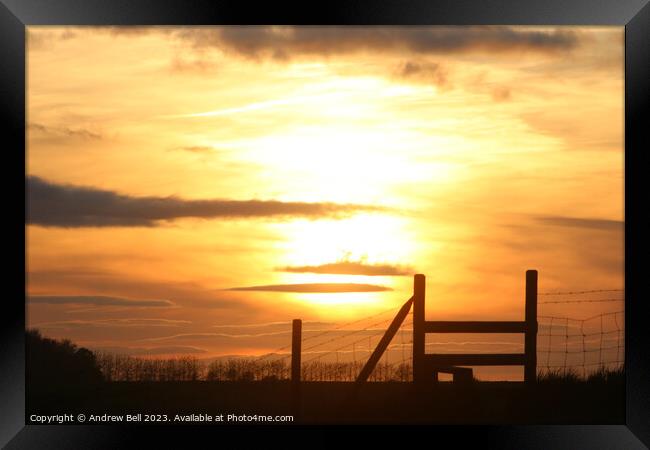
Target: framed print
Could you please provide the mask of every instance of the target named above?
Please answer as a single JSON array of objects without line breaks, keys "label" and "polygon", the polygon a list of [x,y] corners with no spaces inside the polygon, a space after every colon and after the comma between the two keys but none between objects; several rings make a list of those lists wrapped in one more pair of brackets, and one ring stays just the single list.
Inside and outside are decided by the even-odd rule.
[{"label": "framed print", "polygon": [[6,193],[25,192],[10,216],[12,250],[3,328],[1,442],[8,448],[119,448],[146,445],[186,446],[188,437],[247,436],[248,429],[285,439],[301,429],[328,435],[338,425],[362,427],[364,435],[378,436],[397,425],[487,448],[645,448],[650,444],[647,333],[644,324],[643,209],[647,132],[643,117],[648,108],[650,70],[649,5],[644,1],[522,3],[513,1],[459,2],[345,2],[287,7],[228,2],[73,1],[4,0],[1,6],[2,114],[7,156]]}]

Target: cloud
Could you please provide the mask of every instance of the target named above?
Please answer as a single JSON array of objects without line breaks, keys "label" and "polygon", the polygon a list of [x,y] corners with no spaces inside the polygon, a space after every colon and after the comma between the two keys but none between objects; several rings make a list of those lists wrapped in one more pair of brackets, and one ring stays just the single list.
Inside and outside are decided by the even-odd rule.
[{"label": "cloud", "polygon": [[65,41],[76,38],[79,35],[71,28],[66,28],[60,31],[52,31],[41,28],[30,28],[26,34],[26,41],[29,47],[28,51],[39,50],[50,50],[50,43],[60,41]]},{"label": "cloud", "polygon": [[[624,247],[624,221],[598,218],[581,218],[562,216],[536,216],[527,221],[521,220],[516,224],[509,224],[507,234],[495,235],[495,240],[490,243],[490,254],[498,260],[512,258],[521,266],[536,268],[544,275],[546,290],[585,290],[620,285],[624,271],[625,256]],[[497,251],[497,247],[503,247],[503,252]],[[488,266],[483,266],[480,271]]]},{"label": "cloud", "polygon": [[369,284],[347,283],[307,283],[303,284],[267,285],[260,286],[240,287],[231,288],[226,290],[233,291],[256,291],[279,292],[310,293],[341,293],[364,292],[374,292],[389,291],[393,289],[383,286]]},{"label": "cloud", "polygon": [[[241,329],[273,329],[290,330],[292,326],[292,321],[283,321],[281,322],[273,322],[253,324],[225,324],[213,325],[212,328]],[[303,327],[310,326],[327,327],[335,325],[335,323],[328,322],[308,321],[303,321]],[[304,329],[303,329],[303,331],[309,331]]]},{"label": "cloud", "polygon": [[456,27],[452,26],[367,27],[311,26],[289,27],[266,26],[258,27],[227,26],[223,27],[212,27],[190,28],[175,33],[177,37],[190,42],[196,48],[214,47],[255,59],[265,56],[278,60],[288,60],[295,56],[344,54],[360,51],[408,53],[425,55],[430,54],[443,54],[476,51],[501,52],[521,51],[552,52],[569,50],[578,45],[578,35],[572,31],[560,29],[548,31],[519,29],[505,26]]},{"label": "cloud", "polygon": [[589,277],[593,279],[595,273],[600,277],[609,277],[624,274],[624,221],[606,219],[580,218],[557,216],[550,217],[541,217],[537,219],[538,223],[554,226],[565,231],[557,234],[564,242],[564,248],[567,254],[571,255],[585,268],[589,268]]},{"label": "cloud", "polygon": [[177,327],[191,324],[191,321],[182,320],[160,319],[143,318],[139,319],[109,319],[87,320],[74,320],[47,322],[43,322],[32,325],[40,329],[61,329],[84,328],[101,328],[124,327],[135,327],[139,328],[154,327]]},{"label": "cloud", "polygon": [[[569,50],[580,44],[579,33],[560,27],[551,30],[529,29],[522,27],[500,26],[238,26],[163,27],[157,26],[126,26],[94,27],[93,31],[107,32],[116,37],[144,36],[153,33],[165,35],[188,43],[198,49],[217,48],[254,58],[266,55],[278,60],[288,60],[292,57],[304,55],[332,55],[361,51],[427,54],[440,54],[478,51],[497,52],[506,52],[526,50],[546,53]],[[30,39],[40,38],[44,31],[30,32]],[[57,37],[63,40],[80,35],[64,33]],[[51,39],[57,39],[56,35],[47,36]]]},{"label": "cloud", "polygon": [[409,267],[404,267],[386,264],[368,264],[361,262],[352,262],[344,261],[342,262],[331,263],[314,266],[290,266],[277,269],[284,272],[305,273],[334,274],[362,275],[371,276],[405,276],[412,275],[414,271]]},{"label": "cloud", "polygon": [[55,305],[68,304],[84,305],[103,306],[120,306],[143,307],[166,307],[173,306],[173,302],[166,300],[138,300],[106,296],[52,296],[38,295],[28,297],[28,301],[33,304],[51,304]]},{"label": "cloud", "polygon": [[492,89],[491,93],[492,99],[496,102],[500,102],[507,101],[511,99],[512,93],[511,89],[507,87],[496,87]]},{"label": "cloud", "polygon": [[[262,333],[212,333],[208,332],[179,334],[157,337],[143,339],[143,341],[151,342],[168,341],[179,341],[200,342],[204,345],[208,343],[216,344],[221,342],[226,343],[242,344],[245,342],[233,342],[236,341],[242,341],[261,342],[255,340],[262,337],[267,344],[269,339],[273,339],[279,342],[286,341],[287,337],[293,332],[289,329],[285,331]],[[340,337],[346,337],[350,335],[362,336],[365,335],[376,336],[378,330],[383,330],[386,328],[378,325],[371,328],[329,329],[303,330],[303,338],[310,338],[323,335],[323,331],[328,331],[327,335],[329,338]],[[412,331],[412,329],[405,329],[401,332],[407,332]],[[388,317],[387,322],[393,319]]]},{"label": "cloud", "polygon": [[37,123],[29,123],[27,129],[38,134],[57,139],[66,138],[75,138],[85,140],[101,140],[103,137],[99,134],[82,128],[73,129],[66,127],[53,127],[47,126]]},{"label": "cloud", "polygon": [[348,204],[287,202],[268,200],[228,200],[220,199],[198,200],[187,200],[176,197],[137,197],[89,187],[55,184],[35,176],[28,176],[27,181],[27,223],[34,225],[64,227],[157,226],[163,221],[169,221],[181,218],[220,218],[224,219],[266,217],[304,217],[313,218],[345,216],[358,211],[376,211],[382,208],[372,206]]},{"label": "cloud", "polygon": [[261,333],[244,333],[238,334],[205,332],[201,333],[187,333],[168,336],[150,338],[144,339],[148,341],[185,340],[210,340],[222,338],[229,339],[241,339],[252,338],[267,337],[287,335],[291,334],[291,330],[284,331]]},{"label": "cloud", "polygon": [[[212,332],[184,333],[168,336],[148,338],[144,340],[150,341],[169,340],[218,339],[216,338],[233,339],[240,339],[264,337],[276,337],[290,335],[292,332],[292,321],[286,321],[284,322],[275,322],[263,324],[239,324],[213,325],[212,328],[226,331]],[[343,331],[348,332],[351,330],[338,330],[334,327],[337,323],[330,322],[308,321],[302,321],[303,328],[302,332],[305,337],[318,334],[331,330],[334,334]]]},{"label": "cloud", "polygon": [[623,231],[624,227],[624,221],[605,219],[581,218],[558,216],[547,216],[543,217],[538,217],[537,220],[542,223],[556,226],[573,227],[602,230],[613,231]]},{"label": "cloud", "polygon": [[[28,271],[27,276],[30,286],[37,286],[39,290],[38,294],[45,294],[53,292],[91,292],[96,296],[102,296],[128,298],[134,296],[148,298],[161,298],[168,299],[176,306],[199,308],[218,309],[222,311],[238,311],[250,318],[258,308],[233,294],[231,298],[221,290],[209,289],[195,282],[173,282],[158,280],[149,281],[120,272],[89,270],[80,266],[54,270]],[[129,303],[123,307],[128,310]]]},{"label": "cloud", "polygon": [[400,78],[411,80],[417,80],[428,83],[432,83],[439,88],[444,88],[449,86],[447,71],[438,63],[433,63],[410,61],[406,61],[398,67],[396,75]]},{"label": "cloud", "polygon": [[210,73],[214,74],[217,69],[217,65],[213,62],[208,60],[199,58],[193,59],[188,59],[181,57],[175,57],[170,64],[170,71],[173,73],[192,73],[201,74]]},{"label": "cloud", "polygon": [[189,346],[166,346],[147,348],[135,347],[100,347],[88,346],[93,350],[100,353],[108,353],[134,356],[141,355],[156,355],[179,354],[191,354],[206,353],[206,350],[200,348]]},{"label": "cloud", "polygon": [[183,147],[179,147],[176,149],[180,150],[193,153],[209,153],[214,151],[214,148],[209,146],[185,146]]}]

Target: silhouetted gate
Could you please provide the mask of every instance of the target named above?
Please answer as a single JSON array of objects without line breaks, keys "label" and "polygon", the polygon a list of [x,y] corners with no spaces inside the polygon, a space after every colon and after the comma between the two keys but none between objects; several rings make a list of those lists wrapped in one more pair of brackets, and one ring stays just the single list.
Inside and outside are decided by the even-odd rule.
[{"label": "silhouetted gate", "polygon": [[[537,333],[537,286],[538,274],[536,270],[527,270],[526,275],[525,304],[525,321],[425,321],[425,276],[421,274],[415,275],[413,296],[403,305],[357,378],[357,383],[365,382],[388,346],[412,307],[413,307],[413,382],[420,383],[435,380],[437,381],[439,372],[453,373],[455,381],[466,381],[472,377],[471,369],[466,369],[458,366],[489,366],[520,365],[524,366],[524,381],[528,384],[536,382],[537,351],[536,347]],[[426,333],[525,333],[524,353],[508,354],[493,353],[489,354],[480,353],[472,354],[426,354],[425,349]]]}]

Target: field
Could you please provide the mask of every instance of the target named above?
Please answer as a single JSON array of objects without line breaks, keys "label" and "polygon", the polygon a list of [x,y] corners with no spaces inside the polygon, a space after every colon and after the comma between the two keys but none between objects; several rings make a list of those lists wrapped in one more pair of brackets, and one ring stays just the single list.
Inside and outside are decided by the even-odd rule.
[{"label": "field", "polygon": [[[540,382],[536,388],[530,389],[519,383],[497,382],[479,382],[463,387],[449,383],[417,387],[411,383],[389,382],[368,383],[361,387],[353,401],[349,399],[354,384],[342,382],[303,382],[302,387],[302,409],[297,423],[429,423],[452,424],[557,424],[578,423],[607,424],[625,423],[624,384],[619,380],[599,383],[571,382]],[[167,414],[171,421],[176,414],[248,414],[288,415],[296,413],[291,406],[291,385],[284,381],[254,382],[237,381],[233,382],[186,381],[182,382],[121,382],[101,383],[94,387],[68,391],[32,392],[28,397],[28,413],[53,414],[65,412],[91,414]]]},{"label": "field", "polygon": [[[296,423],[428,423],[451,424],[550,424],[587,423],[610,424],[625,423],[625,374],[623,368],[597,370],[585,378],[569,370],[539,372],[536,385],[513,382],[490,382],[470,379],[458,384],[450,382],[413,383],[411,365],[379,365],[368,382],[358,385],[351,381],[358,368],[355,364],[318,362],[303,365],[302,383],[294,385],[287,379],[289,367],[281,360],[231,359],[205,364],[194,358],[147,359],[113,355],[97,355],[68,341],[51,340],[34,331],[27,333],[27,423],[34,423],[30,415],[84,414],[89,415],[166,415],[168,421],[173,422],[176,415],[294,415]],[[295,386],[300,388],[297,396]]]}]

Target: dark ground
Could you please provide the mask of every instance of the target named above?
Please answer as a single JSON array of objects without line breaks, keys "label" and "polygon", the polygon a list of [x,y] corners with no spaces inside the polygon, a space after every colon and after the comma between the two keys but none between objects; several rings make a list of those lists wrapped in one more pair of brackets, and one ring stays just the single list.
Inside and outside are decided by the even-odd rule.
[{"label": "dark ground", "polygon": [[[443,383],[417,388],[411,383],[372,382],[362,386],[353,402],[348,399],[353,384],[342,382],[305,382],[302,386],[302,415],[294,423],[426,423],[451,424],[625,424],[625,395],[623,383],[542,383],[533,388],[529,388],[520,383],[498,382],[480,382],[465,386]],[[167,414],[171,421],[176,414],[248,414],[289,415],[294,414],[291,404],[291,385],[287,382],[226,382],[122,382],[100,383],[92,387],[80,388],[29,390],[27,400],[27,424],[31,414],[102,414]]]}]

